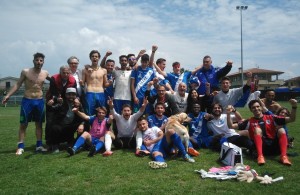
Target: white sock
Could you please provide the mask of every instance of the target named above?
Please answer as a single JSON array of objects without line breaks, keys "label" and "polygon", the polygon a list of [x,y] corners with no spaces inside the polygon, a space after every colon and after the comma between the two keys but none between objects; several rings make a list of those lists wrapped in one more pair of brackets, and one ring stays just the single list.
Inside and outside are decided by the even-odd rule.
[{"label": "white sock", "polygon": [[105,134],[105,147],[106,151],[111,151],[112,139],[110,134]]}]

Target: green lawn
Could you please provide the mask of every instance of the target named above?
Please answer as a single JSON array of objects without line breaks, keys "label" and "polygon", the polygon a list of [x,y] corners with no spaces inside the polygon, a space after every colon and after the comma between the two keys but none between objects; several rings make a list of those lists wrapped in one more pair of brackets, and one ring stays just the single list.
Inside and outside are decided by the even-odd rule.
[{"label": "green lawn", "polygon": [[[1,133],[0,142],[0,157],[1,161],[0,178],[0,194],[64,194],[68,193],[85,194],[181,194],[198,194],[202,193],[209,194],[248,194],[252,193],[259,194],[286,194],[290,193],[295,194],[300,190],[299,182],[300,178],[299,156],[289,158],[293,161],[293,166],[289,167],[284,166],[278,162],[279,156],[266,158],[267,163],[263,166],[257,166],[256,161],[248,157],[244,157],[244,164],[248,164],[259,173],[274,173],[273,177],[283,176],[284,180],[273,184],[269,186],[265,186],[255,182],[249,184],[235,181],[237,180],[219,181],[211,179],[201,179],[199,174],[195,173],[194,170],[204,169],[207,170],[213,166],[217,167],[221,166],[217,161],[219,154],[206,149],[201,149],[199,157],[195,158],[196,163],[192,164],[185,162],[180,159],[172,160],[168,160],[168,169],[153,170],[148,167],[149,157],[140,158],[135,157],[132,151],[124,150],[115,150],[113,156],[105,158],[100,155],[90,158],[87,157],[87,150],[69,158],[65,150],[58,154],[34,154],[35,143],[34,126],[32,122],[27,129],[25,152],[22,156],[16,156],[15,153],[17,142],[19,114],[19,107],[0,107],[0,129]],[[300,154],[300,134],[299,130],[300,126],[300,118],[298,113],[297,121],[293,124],[289,124],[290,135],[295,136],[295,147],[287,152]],[[238,109],[246,117],[251,116],[247,109]]]}]

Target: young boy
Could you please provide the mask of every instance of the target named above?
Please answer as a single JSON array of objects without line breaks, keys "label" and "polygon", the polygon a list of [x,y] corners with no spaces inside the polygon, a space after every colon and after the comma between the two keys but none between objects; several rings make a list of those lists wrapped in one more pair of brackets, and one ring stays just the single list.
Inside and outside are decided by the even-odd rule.
[{"label": "young boy", "polygon": [[76,108],[72,109],[74,110],[72,111],[85,120],[89,120],[90,125],[91,123],[91,128],[89,132],[83,132],[83,133],[77,140],[73,147],[69,147],[67,151],[70,155],[70,156],[74,155],[81,146],[86,142],[89,144],[93,144],[88,155],[90,157],[94,156],[104,145],[105,142],[105,147],[106,151],[103,154],[103,156],[109,156],[113,154],[112,150],[111,152],[112,136],[114,139],[114,135],[109,130],[112,120],[112,115],[108,118],[105,117],[107,112],[106,108],[104,107],[99,107],[97,108],[96,109],[96,116],[89,116],[82,112],[81,112]]},{"label": "young boy", "polygon": [[158,141],[162,139],[163,135],[163,131],[159,128],[155,126],[151,127],[148,126],[148,123],[146,118],[142,117],[138,119],[137,123],[138,129],[136,137],[136,146],[137,144],[136,151],[136,155],[139,156],[142,154],[149,154],[152,150],[154,146]]}]

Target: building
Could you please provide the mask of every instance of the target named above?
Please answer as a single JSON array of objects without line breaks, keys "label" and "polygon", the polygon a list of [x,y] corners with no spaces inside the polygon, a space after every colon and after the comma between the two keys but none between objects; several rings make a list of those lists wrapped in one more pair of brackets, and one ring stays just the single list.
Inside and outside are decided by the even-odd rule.
[{"label": "building", "polygon": [[288,87],[289,89],[300,88],[300,76],[296,77],[286,80],[284,85]]},{"label": "building", "polygon": [[[247,80],[246,73],[248,72],[252,72],[252,73],[255,78],[256,76],[259,81],[259,86],[258,90],[261,90],[274,89],[284,85],[284,81],[283,79],[279,79],[279,75],[283,74],[285,72],[270,70],[257,68],[253,68],[251,69],[244,70],[244,79],[243,84],[246,84]],[[241,71],[238,72],[226,75],[230,78],[232,82],[232,88],[239,87],[241,86]]]},{"label": "building", "polygon": [[8,90],[17,83],[17,82],[19,78],[8,76],[9,77],[0,78],[0,89],[4,90]]}]

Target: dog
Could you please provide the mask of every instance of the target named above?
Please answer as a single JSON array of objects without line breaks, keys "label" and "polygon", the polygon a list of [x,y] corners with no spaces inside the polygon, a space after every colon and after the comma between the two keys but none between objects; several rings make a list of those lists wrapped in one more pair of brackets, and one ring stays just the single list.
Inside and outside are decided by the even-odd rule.
[{"label": "dog", "polygon": [[165,128],[165,132],[170,129],[173,129],[180,137],[186,149],[187,152],[188,150],[189,136],[188,129],[184,126],[181,124],[184,122],[190,122],[191,120],[192,119],[188,117],[186,113],[178,113],[180,114],[172,115],[172,116],[168,118],[168,122],[166,124]]}]

